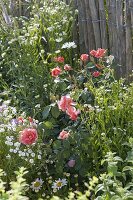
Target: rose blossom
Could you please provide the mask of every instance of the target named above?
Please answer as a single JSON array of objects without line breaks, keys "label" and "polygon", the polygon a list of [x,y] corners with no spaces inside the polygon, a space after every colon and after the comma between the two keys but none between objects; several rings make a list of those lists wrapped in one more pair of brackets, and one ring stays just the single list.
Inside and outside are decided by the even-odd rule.
[{"label": "rose blossom", "polygon": [[28,117],[29,122],[32,123],[33,121],[34,120],[30,117]]},{"label": "rose blossom", "polygon": [[23,117],[19,116],[18,119],[17,117],[18,123],[23,123],[24,121]]},{"label": "rose blossom", "polygon": [[72,69],[72,67],[67,64],[64,66],[64,70],[67,71],[73,70]]},{"label": "rose blossom", "polygon": [[75,121],[76,119],[77,121],[77,118],[80,113],[80,111],[78,110],[76,110],[76,108],[71,106],[67,108],[66,113],[67,114],[69,115],[70,119]]},{"label": "rose blossom", "polygon": [[26,145],[30,145],[36,142],[37,138],[38,138],[38,134],[36,129],[31,128],[27,128],[22,131],[20,131],[19,142]]},{"label": "rose blossom", "polygon": [[89,57],[89,55],[87,54],[82,54],[80,58],[82,61],[87,61]]},{"label": "rose blossom", "polygon": [[98,71],[94,71],[96,72],[93,72],[92,76],[96,78],[97,77],[99,77],[101,73]]},{"label": "rose blossom", "polygon": [[65,111],[66,111],[68,107],[69,107],[73,104],[74,104],[73,100],[72,99],[69,95],[65,95],[67,96],[62,96],[60,101],[58,101],[58,106],[60,110]]},{"label": "rose blossom", "polygon": [[59,139],[63,140],[68,138],[70,134],[66,131],[62,130],[64,131],[60,132],[58,139]]},{"label": "rose blossom", "polygon": [[61,70],[58,66],[56,68],[52,69],[51,74],[53,77],[57,77],[59,74],[60,76]]},{"label": "rose blossom", "polygon": [[75,160],[71,159],[72,160],[69,160],[67,164],[68,164],[69,167],[74,167],[75,165]]},{"label": "rose blossom", "polygon": [[105,49],[98,48],[98,50],[94,50],[90,51],[90,55],[91,55],[97,58],[101,58],[105,55],[106,51]]},{"label": "rose blossom", "polygon": [[60,56],[55,58],[54,59],[55,62],[63,63],[64,61],[64,57]]}]

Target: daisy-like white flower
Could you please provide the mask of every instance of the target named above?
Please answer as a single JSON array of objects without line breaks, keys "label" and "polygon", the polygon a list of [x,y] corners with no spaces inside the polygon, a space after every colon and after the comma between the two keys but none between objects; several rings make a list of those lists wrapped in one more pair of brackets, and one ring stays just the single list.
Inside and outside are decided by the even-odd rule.
[{"label": "daisy-like white flower", "polygon": [[62,49],[65,49],[76,48],[77,46],[74,41],[72,42],[67,42],[63,44]]},{"label": "daisy-like white flower", "polygon": [[37,178],[36,180],[32,182],[30,187],[31,187],[33,191],[38,192],[41,188],[44,181],[40,178]]},{"label": "daisy-like white flower", "polygon": [[63,186],[67,185],[67,180],[65,179],[60,179],[60,177],[57,181],[56,179],[54,183],[53,181],[52,188],[54,189],[58,189],[58,190],[62,188]]}]

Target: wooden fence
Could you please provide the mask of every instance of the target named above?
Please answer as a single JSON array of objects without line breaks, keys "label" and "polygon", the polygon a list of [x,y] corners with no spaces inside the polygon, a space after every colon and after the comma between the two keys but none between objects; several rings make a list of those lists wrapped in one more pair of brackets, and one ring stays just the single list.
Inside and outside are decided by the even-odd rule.
[{"label": "wooden fence", "polygon": [[[128,77],[133,69],[133,0],[62,0],[69,4],[74,9],[78,9],[78,14],[76,22],[73,31],[73,39],[79,47],[81,53],[88,53],[91,49],[104,48],[109,50],[109,53],[115,56],[115,60],[117,64],[117,73],[119,77],[124,76]],[[10,0],[10,4],[9,6],[11,12],[16,14],[18,12],[17,16],[24,15],[29,16],[28,3],[29,5],[28,1],[22,0]],[[0,0],[1,6],[3,1]],[[16,3],[17,7],[13,7]],[[39,0],[36,1],[39,2]],[[4,10],[4,4],[3,7]],[[8,20],[10,23],[9,19]]]},{"label": "wooden fence", "polygon": [[115,56],[115,60],[117,64],[117,72],[118,76],[128,76],[133,69],[133,0],[66,0],[66,4],[67,3],[74,7],[74,9],[78,9],[78,16],[76,24],[75,23],[76,28],[74,28],[74,40],[79,43],[80,49],[80,53],[88,53],[91,49],[104,48],[109,50],[109,53]]}]

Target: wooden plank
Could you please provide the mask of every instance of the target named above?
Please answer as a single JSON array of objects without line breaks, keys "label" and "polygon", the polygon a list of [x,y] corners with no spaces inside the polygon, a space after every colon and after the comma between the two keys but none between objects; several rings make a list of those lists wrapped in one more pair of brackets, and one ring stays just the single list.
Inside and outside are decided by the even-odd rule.
[{"label": "wooden plank", "polygon": [[95,37],[94,34],[92,21],[90,8],[89,5],[89,1],[87,0],[85,0],[86,7],[85,12],[86,10],[86,16],[87,22],[86,26],[87,24],[87,34],[88,40],[87,51],[89,52],[94,49],[96,49],[95,41]]},{"label": "wooden plank", "polygon": [[8,13],[3,1],[1,0],[0,0],[0,4],[2,9],[2,14],[5,21],[7,25],[11,26],[12,24],[10,17],[8,14]]},{"label": "wooden plank", "polygon": [[93,27],[95,39],[96,49],[101,47],[101,41],[100,32],[100,28],[98,20],[99,20],[98,13],[98,11],[96,7],[96,1],[94,0],[89,0],[89,3],[91,14]]},{"label": "wooden plank", "polygon": [[[74,23],[72,33],[73,40],[78,47],[79,41],[79,36],[78,21],[78,15],[76,15],[74,21],[75,19]],[[74,0],[72,3],[73,9],[75,13],[76,8],[77,9],[78,9],[77,4],[77,0]],[[77,47],[76,50],[75,49],[77,56],[79,54],[79,50]]]},{"label": "wooden plank", "polygon": [[117,34],[116,19],[116,11],[117,13],[116,8],[116,0],[110,0],[110,11],[111,15],[109,16],[111,16],[109,24],[112,24],[112,32],[108,34],[112,34],[113,44],[112,48],[112,52],[115,57],[116,62],[118,62],[118,56],[117,45],[117,41],[118,37],[117,39]]},{"label": "wooden plank", "polygon": [[108,48],[107,39],[107,32],[106,17],[105,8],[104,4],[104,0],[100,0],[99,3],[99,11],[100,25],[101,39],[101,44],[102,46],[100,47],[107,49]]},{"label": "wooden plank", "polygon": [[83,8],[84,1],[80,2],[82,1],[78,0],[77,3],[79,13],[78,16],[79,31],[79,41],[80,49],[80,53],[82,53],[86,51],[86,44],[87,42],[84,34],[86,29],[86,21],[84,21],[86,18]]},{"label": "wooden plank", "polygon": [[133,68],[132,69],[133,65],[133,60],[132,51],[133,47],[132,42],[132,38],[131,23],[131,16],[130,7],[129,0],[126,0],[126,5],[125,9],[126,19],[125,18],[126,22],[126,77],[129,78],[129,74],[130,75]]},{"label": "wooden plank", "polygon": [[83,27],[84,36],[85,46],[85,52],[89,51],[88,50],[88,40],[87,27],[87,19],[85,9],[86,11],[86,1],[84,0],[82,0],[81,6],[83,11],[83,20],[85,21],[82,21]]},{"label": "wooden plank", "polygon": [[129,3],[131,15],[131,21],[132,31],[132,35],[133,33],[133,0],[130,0],[130,5]]},{"label": "wooden plank", "polygon": [[126,66],[125,68],[126,61],[125,63],[126,57],[126,51],[125,36],[124,19],[123,12],[124,8],[123,5],[123,1],[116,0],[116,18],[117,30],[117,34],[116,49],[117,47],[116,51],[118,52],[117,56],[118,54],[118,61],[119,67],[118,65],[118,70],[117,70],[120,77],[125,75],[126,73]]},{"label": "wooden plank", "polygon": [[111,18],[110,4],[110,0],[106,0],[107,11],[108,15],[107,19],[108,29],[108,36],[109,40],[108,49],[111,55],[113,51],[113,34],[112,36],[113,26],[112,28],[113,24],[111,22],[110,24]]}]

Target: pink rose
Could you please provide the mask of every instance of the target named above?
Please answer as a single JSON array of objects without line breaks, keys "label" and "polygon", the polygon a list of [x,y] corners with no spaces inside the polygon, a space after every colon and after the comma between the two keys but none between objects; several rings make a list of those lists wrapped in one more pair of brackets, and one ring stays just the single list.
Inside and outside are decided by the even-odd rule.
[{"label": "pink rose", "polygon": [[24,121],[23,117],[19,116],[18,119],[17,117],[18,123],[23,123]]},{"label": "pink rose", "polygon": [[62,130],[64,131],[60,132],[58,139],[59,139],[63,140],[68,138],[70,134],[66,131]]},{"label": "pink rose", "polygon": [[101,58],[105,55],[106,51],[105,49],[98,48],[98,50],[93,50],[90,52],[90,56],[91,55],[97,58]]},{"label": "pink rose", "polygon": [[32,123],[33,122],[33,118],[29,117],[28,118],[29,122]]},{"label": "pink rose", "polygon": [[73,70],[72,69],[72,67],[67,64],[64,66],[64,70],[67,71]]},{"label": "pink rose", "polygon": [[36,129],[31,128],[27,128],[22,131],[20,131],[19,142],[21,142],[21,143],[26,145],[30,145],[36,142],[37,138],[38,138],[38,134]]},{"label": "pink rose", "polygon": [[59,74],[60,76],[61,70],[58,66],[56,68],[52,69],[51,74],[53,77],[57,77]]},{"label": "pink rose", "polygon": [[58,106],[60,110],[65,111],[66,111],[68,107],[70,107],[73,103],[74,105],[74,103],[71,97],[67,95],[66,96],[62,96],[60,101],[58,101]]},{"label": "pink rose", "polygon": [[55,58],[54,59],[55,62],[64,63],[64,57],[60,56]]},{"label": "pink rose", "polygon": [[97,77],[99,77],[101,73],[98,71],[96,71],[92,73],[92,76],[96,78]]},{"label": "pink rose", "polygon": [[70,119],[75,121],[76,119],[77,121],[77,118],[80,113],[80,111],[78,110],[76,110],[76,108],[71,106],[67,108],[66,113],[67,114],[69,115]]},{"label": "pink rose", "polygon": [[68,164],[69,167],[74,167],[75,165],[75,160],[71,159],[72,160],[69,160],[67,164]]},{"label": "pink rose", "polygon": [[80,58],[82,61],[87,61],[89,59],[89,55],[87,54],[82,54]]}]

